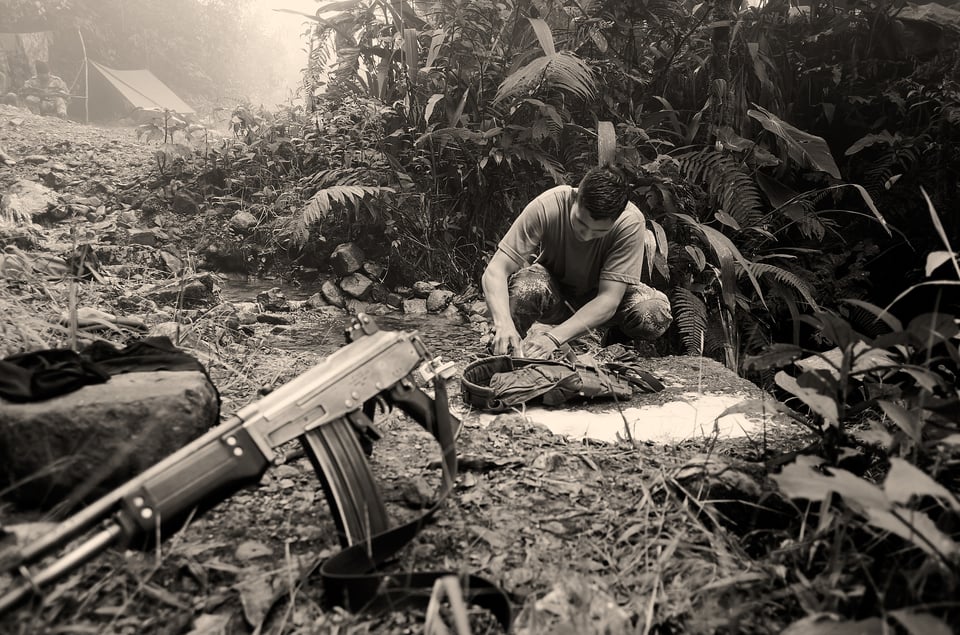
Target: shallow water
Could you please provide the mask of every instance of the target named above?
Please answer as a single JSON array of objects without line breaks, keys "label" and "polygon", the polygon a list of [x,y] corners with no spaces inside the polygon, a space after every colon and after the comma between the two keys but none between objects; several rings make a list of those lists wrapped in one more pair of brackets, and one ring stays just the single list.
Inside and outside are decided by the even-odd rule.
[{"label": "shallow water", "polygon": [[[436,315],[408,315],[398,312],[393,314],[372,317],[380,328],[387,330],[416,330],[434,355],[439,355],[448,361],[458,361],[480,350],[479,335],[463,322],[458,323],[447,317]],[[284,350],[316,352],[322,354],[330,354],[344,343],[344,333],[352,318],[346,315],[328,318],[313,318],[309,312],[299,316],[296,324],[281,333],[269,336],[267,343],[272,346]],[[296,286],[277,280],[237,277],[228,277],[221,290],[221,296],[225,301],[234,302],[255,301],[258,294],[275,287],[279,288],[289,300],[305,300],[320,290],[318,286],[304,285]]]},{"label": "shallow water", "polygon": [[[448,318],[432,315],[408,316],[400,313],[383,316],[372,316],[379,328],[385,330],[417,331],[428,348],[435,355],[441,355],[445,361],[459,361],[480,350],[479,335],[470,329],[467,324],[453,322]],[[349,315],[315,322],[309,321],[300,321],[288,330],[280,334],[271,336],[268,343],[277,348],[287,350],[306,350],[326,354],[332,352],[344,343],[344,333],[351,320]]]},{"label": "shallow water", "polygon": [[276,287],[280,289],[289,300],[305,300],[320,291],[320,283],[314,284],[292,284],[276,279],[264,279],[231,274],[221,274],[225,280],[221,290],[222,299],[229,302],[238,302],[255,301],[258,294]]}]

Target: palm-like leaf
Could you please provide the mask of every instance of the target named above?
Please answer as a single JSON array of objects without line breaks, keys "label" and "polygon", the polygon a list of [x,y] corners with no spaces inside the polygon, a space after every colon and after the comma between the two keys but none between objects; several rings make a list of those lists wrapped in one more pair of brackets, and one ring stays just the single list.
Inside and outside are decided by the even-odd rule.
[{"label": "palm-like leaf", "polygon": [[778,282],[794,290],[801,295],[806,302],[815,310],[819,310],[819,306],[813,296],[810,286],[801,278],[795,274],[780,267],[767,263],[751,262],[749,267],[757,278],[767,275],[771,276]]},{"label": "palm-like leaf", "polygon": [[335,206],[344,206],[350,204],[359,204],[366,196],[375,196],[385,193],[393,192],[392,188],[379,186],[349,185],[341,184],[323,188],[316,192],[298,214],[293,217],[287,226],[287,230],[295,247],[301,247],[307,242],[311,225],[323,221],[329,214]]},{"label": "palm-like leaf", "polygon": [[698,296],[688,289],[683,287],[677,287],[672,294],[672,306],[675,319],[678,328],[687,354],[698,355],[704,353],[708,313],[705,304]]},{"label": "palm-like leaf", "polygon": [[501,84],[494,99],[494,105],[508,98],[536,92],[540,87],[551,87],[565,90],[585,100],[591,100],[596,93],[596,81],[590,66],[574,54],[564,51],[536,58],[507,77]]}]

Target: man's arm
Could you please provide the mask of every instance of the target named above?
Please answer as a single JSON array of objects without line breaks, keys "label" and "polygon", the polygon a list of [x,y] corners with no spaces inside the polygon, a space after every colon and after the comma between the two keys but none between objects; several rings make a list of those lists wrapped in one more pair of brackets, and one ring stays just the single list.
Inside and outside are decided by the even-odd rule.
[{"label": "man's arm", "polygon": [[484,271],[481,281],[485,300],[490,311],[494,329],[494,337],[492,343],[492,352],[496,355],[504,355],[512,352],[518,356],[522,356],[521,339],[510,312],[508,286],[508,280],[511,275],[519,270],[520,266],[503,251],[498,250],[494,255]]},{"label": "man's arm", "polygon": [[526,357],[541,358],[549,356],[558,346],[551,338],[562,344],[604,324],[613,318],[621,302],[627,287],[627,283],[600,279],[597,296],[585,304],[568,319],[550,331],[550,336],[540,335],[529,338],[526,345]]}]

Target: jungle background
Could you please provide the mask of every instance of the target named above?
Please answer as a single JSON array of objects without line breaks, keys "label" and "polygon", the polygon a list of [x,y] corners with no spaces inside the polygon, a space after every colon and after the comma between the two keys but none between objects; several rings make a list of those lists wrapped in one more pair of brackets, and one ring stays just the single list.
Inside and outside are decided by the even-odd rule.
[{"label": "jungle background", "polygon": [[[208,118],[192,122],[172,118],[137,131],[148,156],[138,207],[155,212],[187,199],[206,213],[182,220],[185,261],[207,268],[308,283],[326,270],[333,247],[351,240],[384,266],[382,283],[395,287],[427,279],[464,293],[475,285],[502,232],[532,196],[558,183],[571,183],[602,158],[624,163],[636,176],[635,200],[648,219],[645,274],[672,299],[676,320],[657,352],[712,357],[780,397],[815,440],[796,456],[755,455],[776,492],[758,502],[748,524],[726,536],[730,520],[696,507],[704,528],[730,541],[734,561],[763,563],[743,576],[716,580],[716,589],[738,589],[711,605],[721,623],[690,620],[707,614],[704,605],[654,616],[664,577],[646,582],[624,619],[577,626],[641,632],[957,632],[960,616],[956,595],[960,559],[957,444],[957,243],[960,226],[956,208],[960,151],[960,5],[874,1],[739,4],[729,2],[525,0],[416,2],[364,0],[322,3],[302,15],[304,58],[301,87],[289,102],[263,106],[269,46],[243,18],[242,2],[183,0],[168,2],[90,0],[2,1],[4,22],[85,31],[88,47],[106,59],[138,60],[181,93],[206,105]],[[648,492],[666,508],[687,505],[668,479]],[[240,211],[255,219],[241,232],[225,221]],[[556,632],[556,611],[539,631],[532,617],[524,625],[535,632]],[[794,360],[820,355],[826,367],[798,368]],[[730,615],[730,603],[757,609]],[[661,544],[671,556],[684,541]]]}]

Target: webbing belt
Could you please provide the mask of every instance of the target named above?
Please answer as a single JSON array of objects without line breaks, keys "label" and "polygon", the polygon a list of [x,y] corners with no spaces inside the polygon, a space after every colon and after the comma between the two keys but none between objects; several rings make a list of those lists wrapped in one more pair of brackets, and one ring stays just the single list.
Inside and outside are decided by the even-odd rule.
[{"label": "webbing belt", "polygon": [[376,613],[415,607],[425,608],[429,602],[434,584],[438,579],[451,575],[457,575],[466,600],[491,612],[508,633],[512,622],[512,611],[509,598],[501,588],[484,578],[470,574],[453,574],[447,571],[384,573],[378,569],[414,539],[419,530],[435,515],[453,488],[457,472],[456,437],[460,422],[450,415],[446,388],[442,379],[434,380],[435,397],[431,405],[426,405],[423,393],[411,385],[398,385],[391,388],[390,399],[421,425],[440,445],[442,452],[442,483],[435,503],[418,518],[386,530],[348,546],[324,561],[319,570],[327,598],[334,604],[344,606],[350,610]]}]

